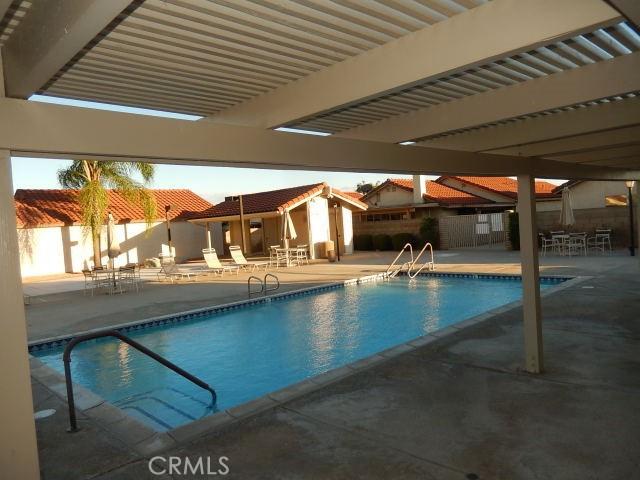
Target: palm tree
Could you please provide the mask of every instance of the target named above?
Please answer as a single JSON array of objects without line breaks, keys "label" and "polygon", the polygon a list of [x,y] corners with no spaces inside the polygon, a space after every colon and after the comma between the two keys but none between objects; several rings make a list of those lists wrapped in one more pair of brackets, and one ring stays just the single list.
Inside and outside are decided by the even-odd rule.
[{"label": "palm tree", "polygon": [[[82,210],[82,222],[86,229],[91,232],[93,245],[94,266],[101,266],[100,232],[105,220],[109,205],[107,189],[114,189],[129,202],[142,207],[148,229],[157,216],[155,198],[145,187],[152,181],[155,173],[155,166],[147,163],[128,163],[109,161],[81,160],[75,160],[69,167],[59,170],[57,174],[59,183],[65,188],[79,189],[78,200]],[[138,173],[142,178],[142,182],[135,181],[131,177]]]}]

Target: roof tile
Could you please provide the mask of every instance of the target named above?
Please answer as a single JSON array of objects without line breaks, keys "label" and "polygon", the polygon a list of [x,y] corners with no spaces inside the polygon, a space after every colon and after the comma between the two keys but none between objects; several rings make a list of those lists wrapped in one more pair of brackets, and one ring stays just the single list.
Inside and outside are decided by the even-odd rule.
[{"label": "roof tile", "polygon": [[[14,194],[18,227],[57,226],[79,224],[82,220],[82,212],[77,200],[78,190],[69,189],[65,190],[19,189]],[[197,216],[203,211],[211,208],[213,205],[188,189],[173,189],[171,190],[149,190],[155,197],[157,205],[156,220],[165,219],[164,206],[169,205],[173,206],[168,215],[171,220],[185,220]],[[109,209],[118,223],[144,221],[144,213],[141,206],[129,202],[114,190],[108,190],[109,204]]]}]

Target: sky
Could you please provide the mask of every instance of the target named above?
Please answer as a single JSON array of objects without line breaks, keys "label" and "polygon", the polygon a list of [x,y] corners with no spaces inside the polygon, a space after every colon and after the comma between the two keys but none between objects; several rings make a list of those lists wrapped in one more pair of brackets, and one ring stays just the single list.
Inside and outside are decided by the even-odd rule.
[{"label": "sky", "polygon": [[[315,183],[324,181],[336,188],[344,190],[355,190],[357,184],[362,181],[375,183],[387,179],[390,174],[353,173],[317,171],[275,170],[240,168],[170,165],[156,165],[156,173],[153,183],[148,187],[162,189],[189,189],[211,202],[216,203],[224,200],[225,196],[258,192]],[[46,189],[60,188],[56,175],[58,170],[70,164],[69,160],[12,157],[12,161],[14,190],[27,188]],[[201,117],[129,107],[66,99],[46,96],[34,95],[29,100],[75,106],[82,108],[94,108],[140,114],[192,120],[197,120]]]}]

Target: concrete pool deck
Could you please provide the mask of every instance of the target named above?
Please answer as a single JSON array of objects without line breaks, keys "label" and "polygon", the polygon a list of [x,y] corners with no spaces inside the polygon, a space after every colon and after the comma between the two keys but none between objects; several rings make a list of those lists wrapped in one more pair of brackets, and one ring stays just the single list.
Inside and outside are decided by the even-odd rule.
[{"label": "concrete pool deck", "polygon": [[[230,478],[422,478],[463,479],[472,472],[482,478],[632,478],[638,467],[640,416],[637,406],[640,401],[640,322],[637,318],[640,307],[640,271],[636,260],[615,256],[602,259],[553,259],[554,265],[544,265],[542,273],[589,275],[593,278],[543,298],[546,373],[535,377],[521,372],[522,356],[521,308],[502,313],[482,324],[459,331],[450,337],[391,359],[286,404],[169,451],[164,455],[229,457]],[[171,478],[149,474],[146,461],[89,419],[80,417],[81,432],[72,435],[66,434],[66,404],[34,379],[35,410],[54,408],[58,413],[36,422],[43,478],[93,478],[108,479]],[[508,274],[519,258],[508,252],[461,252],[456,256],[441,258],[439,269],[466,271],[498,271]],[[386,257],[373,255],[338,267],[349,278],[387,267]],[[317,275],[315,282],[322,283],[322,269],[333,265],[311,265],[292,275]],[[296,289],[310,280],[301,276]],[[173,478],[203,478],[177,475]]]}]

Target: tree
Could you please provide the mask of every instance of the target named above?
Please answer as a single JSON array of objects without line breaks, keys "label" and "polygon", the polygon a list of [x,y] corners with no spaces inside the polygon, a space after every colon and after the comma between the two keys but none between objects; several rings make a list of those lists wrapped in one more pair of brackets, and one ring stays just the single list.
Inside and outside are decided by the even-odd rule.
[{"label": "tree", "polygon": [[[94,266],[101,266],[100,231],[105,222],[109,206],[108,188],[116,191],[128,202],[142,207],[148,229],[157,216],[155,198],[146,187],[153,179],[155,172],[155,166],[147,163],[127,163],[110,161],[76,160],[69,167],[59,170],[57,174],[59,183],[65,188],[75,189],[79,190],[78,199],[82,212],[82,224],[91,233],[93,245]],[[143,178],[141,183],[130,177],[138,173]]]},{"label": "tree", "polygon": [[356,191],[357,192],[364,194],[366,194],[372,190],[380,184],[380,182],[376,182],[375,184],[368,182],[370,183],[366,183],[364,180],[357,184]]}]

